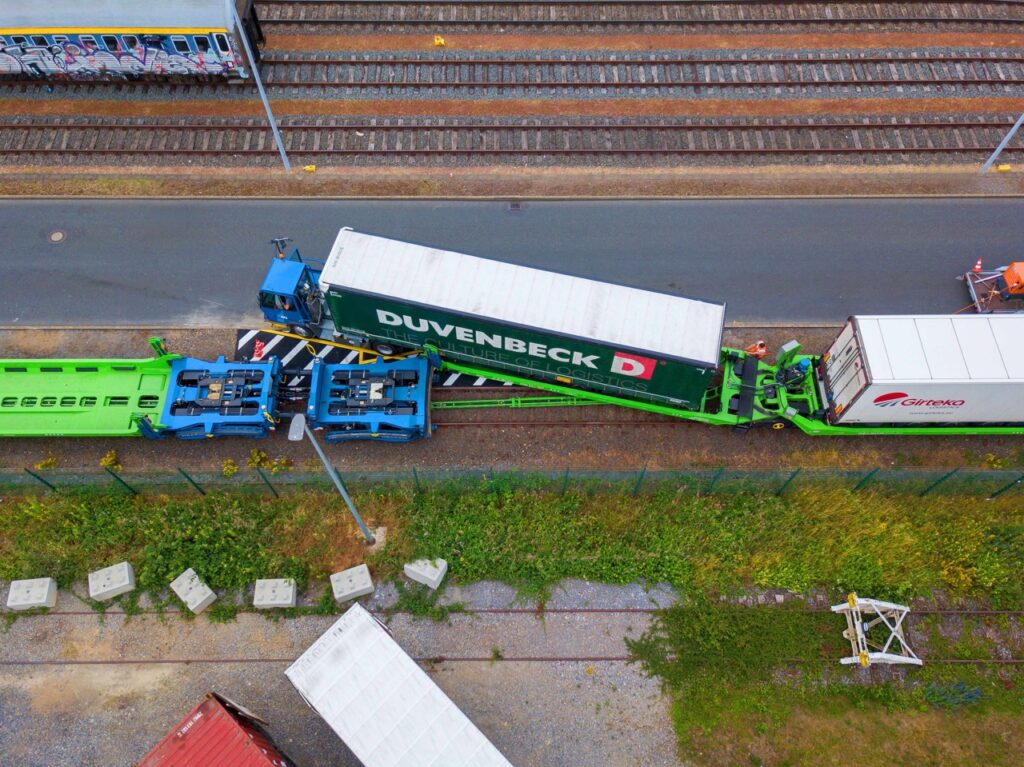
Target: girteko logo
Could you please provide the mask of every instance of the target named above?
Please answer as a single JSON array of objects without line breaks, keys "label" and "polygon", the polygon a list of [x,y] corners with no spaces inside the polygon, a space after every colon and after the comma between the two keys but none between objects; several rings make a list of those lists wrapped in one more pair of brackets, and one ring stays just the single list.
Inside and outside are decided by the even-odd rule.
[{"label": "girteko logo", "polygon": [[885,394],[879,396],[874,399],[874,405],[881,407],[893,407],[898,405],[900,401],[908,397],[908,393],[898,392],[891,393]]},{"label": "girteko logo", "polygon": [[877,396],[872,403],[878,407],[917,407],[940,408],[960,408],[966,403],[964,399],[923,399],[913,398],[903,392],[894,392]]}]

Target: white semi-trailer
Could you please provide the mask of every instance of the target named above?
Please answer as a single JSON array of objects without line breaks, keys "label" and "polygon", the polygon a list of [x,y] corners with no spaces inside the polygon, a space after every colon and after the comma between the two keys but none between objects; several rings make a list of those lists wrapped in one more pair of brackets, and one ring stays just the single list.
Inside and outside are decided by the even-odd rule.
[{"label": "white semi-trailer", "polygon": [[366,767],[512,767],[510,763],[392,637],[388,629],[357,603],[349,610],[284,672],[308,705],[318,713]]},{"label": "white semi-trailer", "polygon": [[1024,423],[1024,314],[986,315],[890,316],[852,316],[823,359],[824,374],[820,379],[830,424],[911,424],[922,423],[977,424]]}]

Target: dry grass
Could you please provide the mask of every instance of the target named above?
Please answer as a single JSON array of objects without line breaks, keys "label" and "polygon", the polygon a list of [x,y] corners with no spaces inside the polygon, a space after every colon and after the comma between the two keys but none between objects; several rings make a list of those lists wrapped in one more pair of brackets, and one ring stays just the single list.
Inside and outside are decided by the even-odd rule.
[{"label": "dry grass", "polygon": [[895,765],[912,765],[916,767],[1015,767],[1021,764],[1019,746],[1024,735],[1024,718],[1008,713],[989,713],[926,711],[891,711],[879,706],[867,709],[847,708],[841,711],[797,709],[783,725],[769,733],[757,733],[754,727],[739,725],[736,730],[716,733],[714,740],[699,740],[694,747],[703,754],[698,763],[712,767],[731,767],[738,765],[836,767],[891,767]]}]

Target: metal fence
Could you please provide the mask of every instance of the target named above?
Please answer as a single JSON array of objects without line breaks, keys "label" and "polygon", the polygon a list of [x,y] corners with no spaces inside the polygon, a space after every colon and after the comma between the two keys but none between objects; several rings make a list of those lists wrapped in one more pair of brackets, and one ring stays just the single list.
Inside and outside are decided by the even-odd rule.
[{"label": "metal fence", "polygon": [[[895,468],[847,469],[800,468],[796,469],[695,468],[677,471],[647,470],[618,471],[571,469],[556,471],[529,471],[498,467],[469,469],[411,469],[403,471],[339,471],[347,486],[354,492],[384,485],[404,486],[415,491],[443,486],[474,488],[484,487],[563,492],[573,490],[629,492],[636,495],[664,490],[683,490],[701,494],[756,493],[783,495],[811,486],[823,486],[855,492],[872,491],[924,497],[935,494],[996,498],[1009,493],[1017,493],[1024,485],[1024,472],[1017,470]],[[241,467],[234,473],[179,468],[155,471],[115,471],[111,469],[0,469],[0,489],[9,492],[56,492],[106,488],[133,494],[162,493],[257,492],[277,497],[302,490],[331,489],[329,477],[322,472]]]}]

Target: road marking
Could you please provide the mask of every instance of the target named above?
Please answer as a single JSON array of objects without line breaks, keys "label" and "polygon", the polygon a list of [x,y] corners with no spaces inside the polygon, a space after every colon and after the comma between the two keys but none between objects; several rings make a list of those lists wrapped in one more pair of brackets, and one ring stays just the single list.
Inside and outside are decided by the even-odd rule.
[{"label": "road marking", "polygon": [[263,352],[260,358],[262,360],[266,358],[271,349],[283,340],[284,336],[275,335],[275,337],[268,342],[263,348]]},{"label": "road marking", "polygon": [[[334,347],[325,345],[323,349],[316,354],[303,368],[303,370],[311,370],[317,357],[322,359],[337,347]],[[286,386],[293,387],[303,380],[302,379],[308,376],[294,376]],[[351,351],[342,364],[346,364],[357,355],[357,351]]]},{"label": "road marking", "polygon": [[241,349],[261,331],[255,330],[250,330],[243,336],[238,340],[237,345],[237,349]]},{"label": "road marking", "polygon": [[452,386],[457,379],[458,379],[460,374],[456,373],[451,375],[444,381],[443,386]]},{"label": "road marking", "polygon": [[485,384],[488,379],[484,377],[478,377],[474,382],[472,385],[475,386],[481,386]]},{"label": "road marking", "polygon": [[280,360],[282,367],[286,365],[297,355],[306,348],[306,342],[297,342],[293,349]]}]

